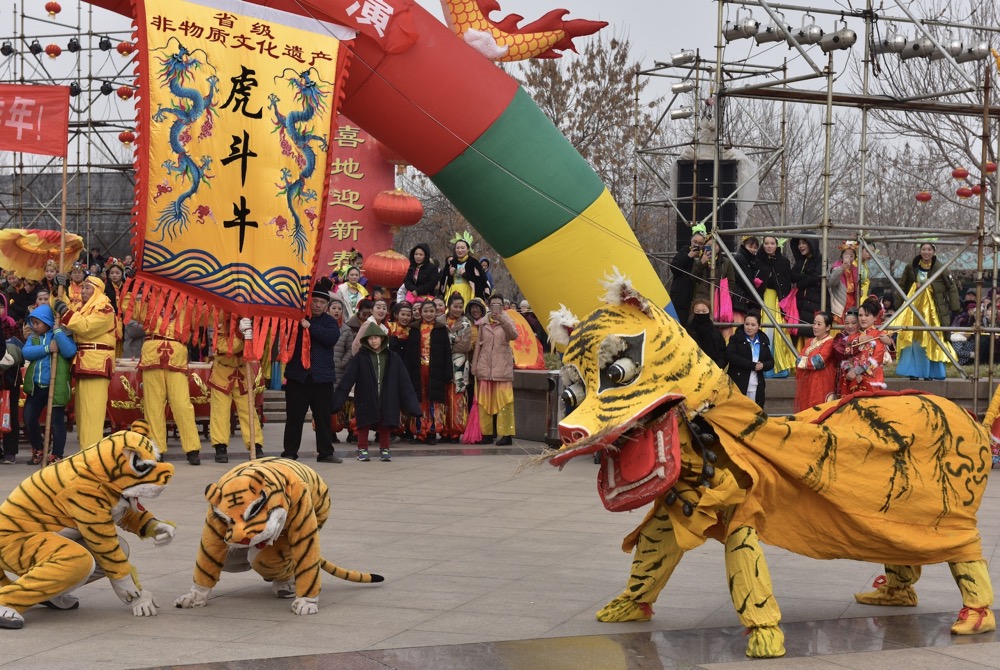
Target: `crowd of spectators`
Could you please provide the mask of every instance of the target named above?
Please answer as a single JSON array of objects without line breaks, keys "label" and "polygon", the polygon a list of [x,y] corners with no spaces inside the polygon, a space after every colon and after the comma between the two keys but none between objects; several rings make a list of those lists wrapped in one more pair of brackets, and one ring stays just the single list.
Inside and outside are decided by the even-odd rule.
[{"label": "crowd of spectators", "polygon": [[[676,315],[698,344],[721,367],[726,367],[742,391],[763,400],[764,378],[795,376],[799,379],[795,408],[800,409],[847,392],[884,388],[884,365],[896,359],[896,374],[913,379],[943,379],[951,356],[964,366],[990,345],[990,337],[972,335],[977,323],[987,326],[994,308],[989,298],[977,305],[974,293],[961,302],[956,282],[940,260],[934,243],[922,242],[915,257],[904,266],[899,281],[907,309],[896,310],[897,300],[891,293],[881,297],[870,295],[869,244],[861,248],[853,240],[837,245],[833,263],[825,263],[817,234],[809,230],[786,242],[773,235],[744,235],[731,255],[719,253],[703,226],[694,226],[690,243],[679,248],[671,265],[672,281],[669,292]],[[966,332],[946,333],[934,329],[935,325],[969,328]],[[727,341],[721,358],[715,332]],[[752,325],[744,325],[748,314],[755,314]],[[767,354],[755,351],[766,342]],[[822,286],[826,274],[826,294]]]}]

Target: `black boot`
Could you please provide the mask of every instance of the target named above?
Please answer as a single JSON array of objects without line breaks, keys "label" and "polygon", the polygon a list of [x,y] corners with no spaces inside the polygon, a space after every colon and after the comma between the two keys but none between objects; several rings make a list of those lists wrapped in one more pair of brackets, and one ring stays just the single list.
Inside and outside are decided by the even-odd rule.
[{"label": "black boot", "polygon": [[255,444],[255,455],[256,459],[263,458],[265,454],[264,453],[263,447],[261,444],[257,444],[256,446]]},{"label": "black boot", "polygon": [[215,452],[215,459],[214,459],[216,463],[228,463],[229,461],[226,445],[216,444],[218,445],[213,445]]}]

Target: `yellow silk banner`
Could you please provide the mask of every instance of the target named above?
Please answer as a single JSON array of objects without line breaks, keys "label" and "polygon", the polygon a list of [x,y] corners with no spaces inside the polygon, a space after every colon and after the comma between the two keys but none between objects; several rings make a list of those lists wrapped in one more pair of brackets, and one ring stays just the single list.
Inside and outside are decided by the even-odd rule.
[{"label": "yellow silk banner", "polygon": [[514,356],[514,365],[516,369],[542,370],[546,367],[540,342],[531,327],[522,315],[513,308],[505,312],[513,321],[518,333],[517,339],[511,343]]},{"label": "yellow silk banner", "polygon": [[139,286],[147,286],[146,298],[164,302],[163,291],[194,302],[196,307],[221,308],[243,315],[300,320],[310,286],[324,222],[329,139],[335,130],[336,109],[346,65],[346,48],[328,26],[278,11],[229,0],[206,0],[206,5],[177,0],[138,0],[136,8],[139,28],[139,118],[138,199],[135,226]]}]

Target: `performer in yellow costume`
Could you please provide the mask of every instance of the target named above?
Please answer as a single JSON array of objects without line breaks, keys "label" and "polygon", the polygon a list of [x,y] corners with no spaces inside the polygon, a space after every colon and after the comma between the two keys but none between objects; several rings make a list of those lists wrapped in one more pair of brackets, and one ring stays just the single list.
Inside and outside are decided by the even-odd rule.
[{"label": "performer in yellow costume", "polygon": [[[115,433],[82,452],[37,471],[21,483],[0,506],[0,629],[18,629],[24,626],[23,613],[32,606],[43,603],[54,609],[71,610],[79,608],[79,599],[71,593],[82,584],[107,576],[120,599],[131,607],[135,616],[156,616],[157,606],[152,594],[140,586],[135,567],[129,561],[128,545],[118,536],[116,526],[144,538],[152,538],[156,547],[167,545],[174,536],[174,523],[158,519],[139,502],[139,497],[156,498],[172,478],[173,466],[159,461],[142,422],[136,422],[130,430]],[[5,573],[16,576],[13,582]]]},{"label": "performer in yellow costume", "polygon": [[200,465],[200,451],[201,445],[190,395],[188,376],[188,351],[186,343],[179,341],[176,336],[181,319],[191,319],[190,314],[182,314],[183,309],[176,302],[163,306],[163,312],[156,317],[154,327],[150,328],[141,350],[139,369],[143,372],[142,380],[144,392],[144,415],[150,426],[152,440],[161,453],[165,453],[167,446],[166,408],[168,401],[179,433],[182,448],[190,465]]},{"label": "performer in yellow costume", "polygon": [[713,538],[724,544],[729,590],[740,621],[749,629],[747,656],[774,657],[785,654],[778,607],[759,539],[805,556],[823,559],[844,558],[885,564],[887,579],[874,591],[854,595],[859,604],[911,606],[918,602],[913,586],[923,565],[948,562],[964,604],[950,631],[965,636],[996,630],[991,585],[976,519],[990,467],[989,435],[964,409],[944,398],[912,392],[876,392],[853,395],[782,418],[771,418],[738,391],[726,375],[697,348],[677,322],[633,289],[629,280],[618,275],[609,279],[607,305],[579,320],[566,312],[555,314],[549,335],[565,348],[563,375],[568,412],[559,427],[564,446],[557,453],[540,457],[558,466],[577,456],[600,454],[599,492],[608,510],[626,511],[654,503],[642,524],[626,538],[622,548],[634,552],[631,575],[624,591],[596,614],[601,622],[649,620],[654,602],[685,552]]},{"label": "performer in yellow costume", "polygon": [[67,283],[62,281],[62,285],[65,286],[68,297],[68,303],[72,309],[77,309],[83,305],[84,301],[82,297],[82,284],[87,276],[86,267],[84,263],[78,261],[73,264],[69,277],[70,281]]},{"label": "performer in yellow costume", "polygon": [[91,275],[80,284],[81,307],[73,308],[61,299],[56,300],[55,308],[65,326],[72,334],[77,343],[78,353],[74,364],[73,375],[76,380],[75,411],[80,450],[87,448],[102,440],[107,409],[110,379],[113,372],[116,338],[116,326],[115,313],[106,295],[103,280]]},{"label": "performer in yellow costume", "polygon": [[243,440],[248,452],[251,447],[251,420],[253,424],[256,457],[263,457],[263,443],[262,428],[256,411],[251,412],[248,403],[246,382],[249,363],[244,356],[244,341],[252,340],[252,321],[248,318],[238,319],[230,314],[221,314],[217,324],[217,347],[208,384],[211,389],[210,402],[210,437],[215,453],[215,462],[228,463],[227,449],[231,431],[231,407],[235,404]]}]

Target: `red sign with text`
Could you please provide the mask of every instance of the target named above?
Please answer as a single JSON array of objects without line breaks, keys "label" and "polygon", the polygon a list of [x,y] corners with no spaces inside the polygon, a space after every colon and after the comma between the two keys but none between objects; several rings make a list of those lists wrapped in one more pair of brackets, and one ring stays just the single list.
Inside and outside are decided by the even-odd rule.
[{"label": "red sign with text", "polygon": [[67,153],[69,114],[69,88],[63,86],[10,85],[0,83],[0,150],[65,157]]},{"label": "red sign with text", "polygon": [[331,166],[329,180],[329,192],[326,230],[319,254],[318,274],[332,274],[351,259],[354,250],[362,253],[366,258],[377,252],[392,249],[393,233],[391,227],[378,221],[373,210],[373,203],[378,193],[394,189],[394,166],[386,160],[378,150],[376,141],[343,115],[339,115],[337,129],[330,143]]}]

